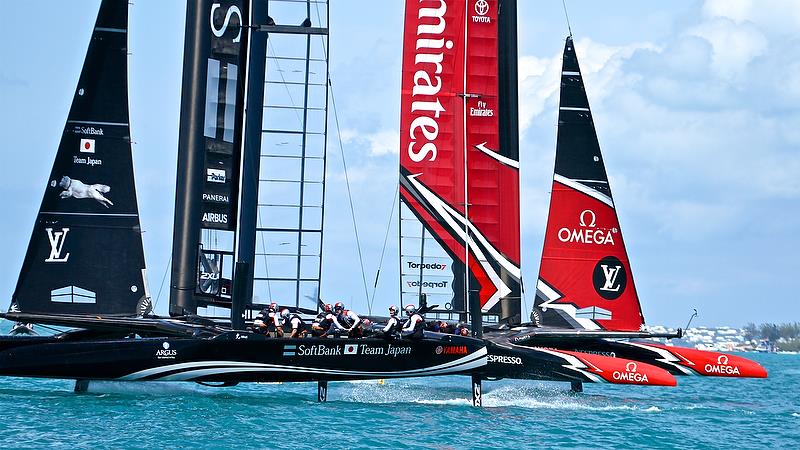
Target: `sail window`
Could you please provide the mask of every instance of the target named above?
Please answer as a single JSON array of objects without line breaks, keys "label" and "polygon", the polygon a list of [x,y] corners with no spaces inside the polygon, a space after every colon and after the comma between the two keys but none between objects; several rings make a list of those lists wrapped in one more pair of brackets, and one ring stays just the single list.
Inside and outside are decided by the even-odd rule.
[{"label": "sail window", "polygon": [[94,304],[96,303],[96,293],[76,286],[68,286],[51,291],[51,302],[60,303],[71,303]]}]

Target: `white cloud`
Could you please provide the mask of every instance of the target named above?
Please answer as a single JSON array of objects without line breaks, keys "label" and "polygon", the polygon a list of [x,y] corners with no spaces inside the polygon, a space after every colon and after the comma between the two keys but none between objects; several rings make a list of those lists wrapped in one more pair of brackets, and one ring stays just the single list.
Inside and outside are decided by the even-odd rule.
[{"label": "white cloud", "polygon": [[793,0],[707,0],[703,6],[703,12],[706,17],[712,18],[724,18],[729,19],[737,24],[751,23],[768,32],[788,33],[795,34],[800,27],[800,2]]},{"label": "white cloud", "polygon": [[365,147],[369,156],[381,156],[386,155],[399,154],[399,145],[400,140],[399,133],[396,129],[385,129],[372,133],[363,133],[354,129],[346,129],[342,131],[342,142],[349,144],[353,144]]},{"label": "white cloud", "polygon": [[768,43],[763,33],[751,23],[737,23],[727,18],[715,18],[687,30],[688,35],[701,37],[707,40],[713,48],[713,70],[722,77],[726,79],[734,79],[742,74],[754,58],[763,54],[767,47]]}]

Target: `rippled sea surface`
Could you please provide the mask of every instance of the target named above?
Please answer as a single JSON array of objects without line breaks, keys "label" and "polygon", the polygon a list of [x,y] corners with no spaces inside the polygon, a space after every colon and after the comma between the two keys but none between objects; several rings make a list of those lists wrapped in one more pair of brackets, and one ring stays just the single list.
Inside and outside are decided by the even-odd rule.
[{"label": "rippled sea surface", "polygon": [[800,448],[800,355],[747,354],[767,367],[770,377],[764,380],[681,377],[677,388],[630,387],[586,384],[584,394],[571,394],[565,384],[512,381],[484,382],[484,409],[469,406],[469,378],[455,377],[358,382],[331,383],[328,403],[316,404],[316,385],[309,383],[287,384],[248,384],[230,388],[211,388],[188,383],[145,383],[93,382],[87,394],[75,395],[71,381],[10,378],[0,378],[0,448],[310,448],[513,448],[555,447],[586,448]]}]

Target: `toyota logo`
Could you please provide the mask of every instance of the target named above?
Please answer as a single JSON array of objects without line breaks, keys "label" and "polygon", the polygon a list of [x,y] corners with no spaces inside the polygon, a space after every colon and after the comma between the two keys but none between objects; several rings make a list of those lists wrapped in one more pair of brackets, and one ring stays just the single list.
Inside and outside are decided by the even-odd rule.
[{"label": "toyota logo", "polygon": [[487,0],[478,0],[475,2],[475,6],[474,8],[477,15],[483,16],[488,12],[489,6]]}]

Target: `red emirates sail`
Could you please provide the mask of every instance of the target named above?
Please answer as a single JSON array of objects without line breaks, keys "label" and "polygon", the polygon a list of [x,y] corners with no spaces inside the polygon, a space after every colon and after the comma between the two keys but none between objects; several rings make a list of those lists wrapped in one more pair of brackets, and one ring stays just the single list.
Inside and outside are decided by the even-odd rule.
[{"label": "red emirates sail", "polygon": [[555,170],[548,221],[532,319],[541,325],[596,330],[635,331],[643,327],[644,321],[599,145],[572,40],[570,36],[566,42],[563,58]]},{"label": "red emirates sail", "polygon": [[468,292],[476,298],[483,312],[497,315],[500,320],[511,318],[500,306],[502,300],[520,302],[519,190],[517,149],[500,149],[498,95],[498,0],[406,0],[402,82],[400,162],[402,293],[408,301],[418,292],[444,299],[446,308],[455,311],[466,311]]}]

